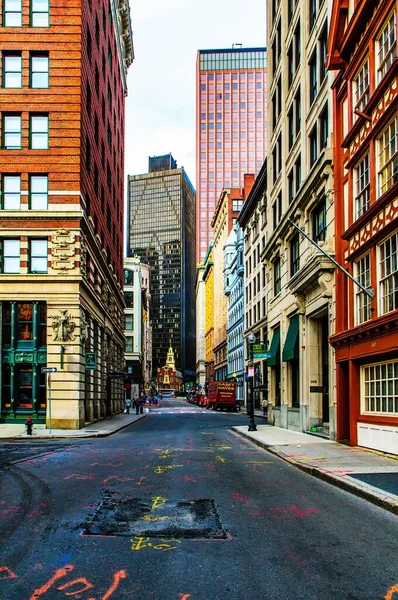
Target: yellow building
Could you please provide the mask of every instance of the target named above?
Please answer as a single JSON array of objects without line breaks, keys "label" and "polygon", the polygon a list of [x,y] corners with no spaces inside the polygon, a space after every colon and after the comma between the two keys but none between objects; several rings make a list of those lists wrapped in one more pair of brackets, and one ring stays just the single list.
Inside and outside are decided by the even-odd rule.
[{"label": "yellow building", "polygon": [[206,378],[206,386],[212,379],[214,372],[213,338],[214,336],[214,273],[213,269],[214,265],[213,258],[213,244],[211,241],[208,251],[204,260],[204,268],[203,279],[205,283],[205,356]]}]

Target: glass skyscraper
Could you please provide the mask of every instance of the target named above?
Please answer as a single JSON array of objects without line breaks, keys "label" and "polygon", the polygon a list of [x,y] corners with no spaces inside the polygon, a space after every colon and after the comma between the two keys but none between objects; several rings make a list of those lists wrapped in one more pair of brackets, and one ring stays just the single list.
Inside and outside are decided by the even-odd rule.
[{"label": "glass skyscraper", "polygon": [[223,187],[243,187],[244,173],[258,174],[264,161],[267,146],[266,89],[266,47],[250,48],[234,47],[230,49],[212,50],[199,50],[197,55],[196,78],[196,141],[197,191],[198,199],[196,212],[197,262],[203,260],[213,236],[213,232],[210,225],[218,198]]},{"label": "glass skyscraper", "polygon": [[149,158],[149,173],[128,177],[128,256],[139,256],[143,262],[150,265],[151,292],[152,298],[152,375],[156,376],[156,370],[165,365],[169,346],[174,349],[176,368],[182,372],[185,380],[193,380],[195,371],[195,195],[195,191],[183,167],[179,168],[171,155]]}]

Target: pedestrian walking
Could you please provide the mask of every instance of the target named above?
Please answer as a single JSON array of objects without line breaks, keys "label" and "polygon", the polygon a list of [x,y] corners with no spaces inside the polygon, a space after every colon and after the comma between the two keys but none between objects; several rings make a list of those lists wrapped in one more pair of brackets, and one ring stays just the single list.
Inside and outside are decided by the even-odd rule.
[{"label": "pedestrian walking", "polygon": [[128,414],[130,413],[131,403],[130,399],[127,398],[125,401],[125,408],[124,412]]},{"label": "pedestrian walking", "polygon": [[264,398],[261,403],[262,408],[264,417],[265,416],[267,416],[267,414],[268,400]]},{"label": "pedestrian walking", "polygon": [[139,401],[137,396],[135,396],[134,399],[134,408],[136,409],[136,413],[138,416],[139,412]]}]

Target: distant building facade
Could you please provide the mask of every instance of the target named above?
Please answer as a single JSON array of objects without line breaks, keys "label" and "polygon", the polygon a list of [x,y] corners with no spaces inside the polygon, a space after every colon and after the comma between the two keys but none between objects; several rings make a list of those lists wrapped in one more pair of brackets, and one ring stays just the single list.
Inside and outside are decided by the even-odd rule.
[{"label": "distant building facade", "polygon": [[87,423],[120,411],[123,406],[123,381],[114,376],[124,369],[123,233],[124,179],[124,124],[127,69],[134,57],[129,1],[116,8],[115,3],[98,2],[71,6],[60,0],[33,2],[23,1],[3,4],[0,43],[2,50],[1,120],[2,124],[0,224],[1,236],[0,300],[2,318],[0,339],[1,389],[1,420],[12,423],[24,422],[28,416],[36,423],[49,423],[48,388],[43,367],[58,369],[51,376],[51,426],[58,429],[80,429]]},{"label": "distant building facade", "polygon": [[203,276],[205,268],[203,263],[200,263],[197,268],[196,275],[196,358],[196,386],[198,390],[204,389],[206,377],[206,373],[205,362],[206,362],[205,351],[205,283],[203,279]]},{"label": "distant building facade", "polygon": [[214,335],[214,272],[213,249],[213,242],[211,242],[203,263],[204,267],[203,276],[203,280],[205,284],[205,326],[204,330],[205,336],[205,388],[206,394],[209,383],[213,381],[214,377],[214,345],[213,341]]},{"label": "distant building facade", "polygon": [[152,376],[152,336],[151,313],[151,301],[150,278],[150,266],[141,262],[141,288],[143,329],[142,338],[142,374],[145,390],[149,387]]},{"label": "distant building facade", "polygon": [[[336,73],[333,88],[334,118],[334,156],[336,223],[336,258],[363,287],[353,283],[342,272],[336,276],[336,328],[330,340],[335,350],[337,370],[337,440],[347,440],[352,444],[398,454],[398,111],[397,4],[395,0],[349,3],[347,8],[341,0],[334,0],[333,5],[328,52],[328,68]],[[372,288],[373,294],[366,293]]]},{"label": "distant building facade", "polygon": [[128,256],[137,256],[150,267],[152,342],[152,374],[156,379],[157,369],[161,367],[170,345],[174,348],[177,369],[181,371],[185,380],[194,382],[196,360],[195,339],[195,192],[183,168],[176,168],[176,164],[171,154],[164,157],[150,157],[149,162],[149,173],[140,175],[128,176]]},{"label": "distant building facade", "polygon": [[242,228],[237,224],[235,224],[224,247],[224,293],[227,297],[228,301],[227,308],[227,324],[226,328],[227,344],[227,381],[233,381],[237,383],[237,400],[241,405],[244,401],[245,363],[243,330],[244,332],[244,241]]},{"label": "distant building facade", "polygon": [[174,357],[174,353],[171,345],[167,354],[166,364],[163,366],[157,369],[157,389],[163,391],[184,391],[184,386],[182,374],[177,370]]},{"label": "distant building facade", "polygon": [[199,50],[197,55],[196,78],[196,146],[197,178],[197,210],[196,214],[197,232],[197,263],[204,259],[213,236],[211,223],[219,196],[223,188],[243,187],[245,173],[258,173],[265,157],[267,146],[266,88],[267,66],[267,55],[266,48],[244,48],[236,46],[230,49],[212,50]]},{"label": "distant building facade", "polygon": [[124,266],[124,285],[125,311],[125,321],[124,332],[126,340],[125,351],[126,379],[131,386],[132,396],[139,395],[139,391],[143,383],[143,320],[142,291],[141,286],[141,265],[139,257],[130,257],[125,259]]}]

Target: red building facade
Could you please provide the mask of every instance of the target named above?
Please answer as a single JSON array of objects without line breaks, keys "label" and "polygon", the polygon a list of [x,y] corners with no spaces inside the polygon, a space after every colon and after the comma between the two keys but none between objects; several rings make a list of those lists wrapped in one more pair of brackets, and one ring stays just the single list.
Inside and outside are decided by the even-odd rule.
[{"label": "red building facade", "polygon": [[358,286],[339,270],[336,274],[336,333],[329,339],[335,350],[337,391],[337,440],[348,440],[353,445],[359,445],[398,454],[398,71],[397,48],[397,0],[368,0],[358,1],[334,0],[328,47],[327,68],[337,72],[333,87],[334,131],[334,174],[335,188],[336,258],[363,287]]}]

